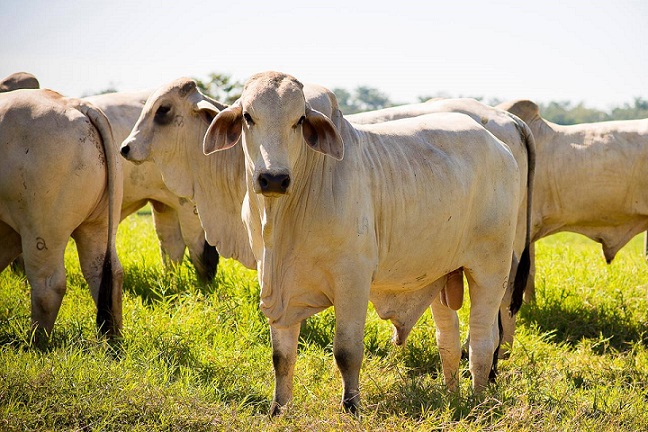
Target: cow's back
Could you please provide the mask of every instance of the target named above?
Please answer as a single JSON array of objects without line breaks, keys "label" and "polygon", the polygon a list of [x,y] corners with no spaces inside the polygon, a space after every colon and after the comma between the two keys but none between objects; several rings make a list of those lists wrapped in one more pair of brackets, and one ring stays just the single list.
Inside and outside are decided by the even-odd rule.
[{"label": "cow's back", "polygon": [[152,91],[144,90],[146,91],[110,93],[86,97],[83,99],[88,101],[103,111],[110,121],[117,149],[121,145],[122,141],[128,136],[140,115],[143,107],[147,99],[151,95]]},{"label": "cow's back", "polygon": [[[369,225],[374,227],[379,263],[375,278],[375,284],[407,286],[406,279],[413,285],[424,285],[464,264],[466,260],[480,260],[479,253],[468,258],[476,237],[498,236],[502,230],[501,221],[516,223],[517,216],[519,189],[519,173],[516,162],[507,146],[465,115],[452,113],[441,113],[358,128],[371,133],[370,142],[361,150],[361,155],[350,152],[349,158],[356,158],[357,167],[351,169],[367,179],[366,190],[371,191],[373,207]],[[419,269],[432,267],[436,270],[423,275]],[[430,257],[434,257],[434,266],[430,266]],[[364,215],[358,215],[359,220],[363,221]]]},{"label": "cow's back", "polygon": [[534,164],[530,166],[532,170],[529,174],[530,160],[535,160],[535,146],[529,129],[522,121],[503,110],[491,107],[471,98],[455,98],[451,99],[437,99],[422,103],[399,106],[347,116],[348,121],[358,124],[371,124],[433,113],[453,112],[465,114],[481,125],[509,147],[517,162],[520,173],[520,190],[523,191],[520,196],[518,216],[518,223],[515,249],[517,254],[521,254],[525,246],[527,227],[527,211],[528,207],[527,198],[528,183],[532,183]]},{"label": "cow's back", "polygon": [[106,186],[106,162],[100,135],[88,118],[73,106],[70,101],[49,90],[19,90],[0,96],[0,139],[3,143],[1,160],[0,187],[1,217],[16,229],[21,223],[28,222],[20,219],[26,212],[40,219],[53,220],[72,229],[90,216],[100,204],[107,205],[107,200],[103,200]]}]

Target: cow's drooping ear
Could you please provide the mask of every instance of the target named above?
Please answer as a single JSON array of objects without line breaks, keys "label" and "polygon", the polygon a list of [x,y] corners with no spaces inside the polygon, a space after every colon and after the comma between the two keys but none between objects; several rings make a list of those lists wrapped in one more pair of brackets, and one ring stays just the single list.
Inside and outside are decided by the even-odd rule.
[{"label": "cow's drooping ear", "polygon": [[216,151],[228,149],[235,145],[240,140],[242,133],[242,123],[243,119],[240,101],[237,101],[230,107],[222,111],[214,118],[205,135],[203,142],[203,151],[206,156]]},{"label": "cow's drooping ear", "polygon": [[194,109],[195,111],[207,125],[210,125],[215,117],[220,113],[220,110],[209,102],[205,100],[200,100],[196,105]]},{"label": "cow's drooping ear", "polygon": [[330,119],[323,114],[306,106],[306,114],[302,126],[302,130],[303,136],[307,144],[313,149],[324,154],[332,157],[338,160],[342,160],[344,155],[344,143],[335,126]]}]

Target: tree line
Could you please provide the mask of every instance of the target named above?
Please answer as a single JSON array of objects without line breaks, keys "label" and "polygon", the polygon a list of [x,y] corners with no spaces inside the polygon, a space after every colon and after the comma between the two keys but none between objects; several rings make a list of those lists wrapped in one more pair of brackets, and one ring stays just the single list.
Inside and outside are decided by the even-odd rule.
[{"label": "tree line", "polygon": [[[633,101],[613,108],[608,111],[603,111],[598,109],[585,106],[583,102],[575,104],[570,101],[552,101],[548,103],[538,103],[542,117],[552,122],[563,125],[618,120],[624,120],[648,118],[648,100],[641,97],[635,97]],[[330,89],[335,93],[341,110],[344,114],[348,114],[385,108],[401,104],[393,102],[388,95],[376,88],[368,86],[359,86],[354,89],[336,88]],[[239,97],[242,91],[243,83],[234,79],[230,75],[221,73],[212,73],[204,80],[196,79],[199,87],[204,93],[224,103],[231,104]],[[423,102],[432,98],[439,97],[451,97],[445,93],[440,92],[435,95],[418,96],[418,102]],[[494,99],[485,100],[481,97],[473,97],[493,107],[504,100]]]}]

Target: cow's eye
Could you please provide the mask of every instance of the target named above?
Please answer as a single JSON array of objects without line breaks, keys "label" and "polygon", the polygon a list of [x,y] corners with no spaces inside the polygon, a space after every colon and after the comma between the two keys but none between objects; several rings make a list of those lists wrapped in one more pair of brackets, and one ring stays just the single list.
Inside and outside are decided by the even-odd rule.
[{"label": "cow's eye", "polygon": [[243,115],[243,116],[245,120],[249,127],[250,126],[254,125],[254,122],[252,118],[249,113],[245,112]]},{"label": "cow's eye", "polygon": [[164,125],[169,124],[173,120],[170,114],[171,109],[171,105],[161,105],[156,111],[154,120],[156,124]]},{"label": "cow's eye", "polygon": [[303,124],[305,120],[305,116],[303,114],[298,121],[297,124],[297,125],[301,125]]}]

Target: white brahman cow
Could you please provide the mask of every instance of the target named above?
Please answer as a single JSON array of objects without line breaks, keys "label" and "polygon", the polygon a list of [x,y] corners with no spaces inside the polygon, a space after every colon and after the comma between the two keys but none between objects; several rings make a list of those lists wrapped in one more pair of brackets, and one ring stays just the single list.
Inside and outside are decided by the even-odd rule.
[{"label": "white brahman cow", "polygon": [[[648,168],[648,119],[641,120],[615,121],[564,126],[547,121],[540,116],[539,108],[534,102],[527,100],[515,100],[496,106],[514,114],[527,123],[535,137],[537,152],[537,170],[534,193],[532,241],[563,231],[579,233],[601,244],[606,261],[610,263],[621,248],[636,235],[648,228],[648,179],[644,174]],[[528,295],[533,297],[533,277],[531,277]]]},{"label": "white brahman cow", "polygon": [[[157,235],[160,242],[160,251],[164,264],[168,266],[181,263],[183,259],[186,247],[189,251],[190,257],[199,277],[204,280],[209,281],[213,279],[216,273],[219,256],[217,250],[206,242],[204,233],[193,203],[169,191],[162,178],[159,168],[153,163],[134,164],[123,163],[123,196],[121,218],[122,220],[150,202]],[[103,94],[84,98],[105,113],[111,123],[116,147],[114,151],[118,151],[122,141],[128,136],[139,117],[146,101],[152,92],[147,90],[139,92],[124,92]]]},{"label": "white brahman cow", "polygon": [[[518,205],[518,217],[514,247],[515,257],[510,273],[515,276],[520,259],[520,274],[528,274],[530,265],[530,238],[532,195],[535,166],[535,143],[530,129],[521,119],[504,110],[497,109],[470,98],[459,98],[457,99],[436,99],[423,103],[399,106],[344,116],[347,120],[354,124],[372,124],[440,112],[459,112],[467,115],[483,125],[489,131],[508,146],[516,160],[520,174],[520,201]],[[518,290],[513,299],[513,277],[509,282],[509,287],[500,308],[503,328],[502,348],[499,353],[500,357],[505,356],[513,343],[515,327],[515,315],[522,303],[523,289]],[[457,274],[457,281],[463,282],[463,275]],[[527,285],[527,280],[520,280],[521,284]]]},{"label": "white brahman cow", "polygon": [[35,76],[29,73],[25,72],[17,72],[6,77],[0,81],[0,93],[5,92],[21,89],[39,89],[40,85],[39,82]]},{"label": "white brahman cow", "polygon": [[37,344],[43,344],[50,335],[66,289],[64,253],[71,235],[76,241],[81,268],[97,307],[97,326],[110,335],[118,335],[122,323],[121,300],[123,274],[115,249],[115,236],[119,219],[119,204],[122,198],[121,165],[115,153],[110,125],[104,114],[89,103],[78,99],[65,98],[50,90],[17,90],[0,95],[0,262],[0,271],[19,255],[23,253],[26,275],[31,287],[31,312],[33,335]]},{"label": "white brahman cow", "polygon": [[250,249],[248,237],[240,216],[241,207],[245,192],[243,152],[222,153],[214,157],[205,157],[202,151],[202,140],[213,117],[226,106],[205,96],[197,89],[196,82],[187,78],[181,78],[156,90],[147,101],[131,133],[124,141],[120,153],[131,162],[140,163],[151,161],[161,173],[165,183],[171,192],[182,198],[189,199],[195,203],[208,242],[216,247],[222,257],[236,259],[249,268],[255,268],[255,260]]},{"label": "white brahman cow", "polygon": [[457,389],[461,348],[456,312],[440,303],[439,294],[445,283],[445,276],[462,267],[468,279],[471,302],[470,321],[470,368],[475,392],[487,386],[499,343],[497,320],[499,306],[506,290],[512,256],[519,198],[519,169],[508,147],[468,116],[456,113],[435,114],[374,125],[353,127],[336,110],[331,119],[308,106],[300,81],[283,73],[265,72],[248,79],[240,99],[215,117],[204,139],[204,153],[228,149],[241,140],[245,154],[247,193],[242,212],[258,267],[261,290],[261,307],[270,322],[276,383],[272,410],[275,414],[291,399],[293,376],[301,320],[333,305],[337,316],[333,351],[344,382],[342,404],[355,413],[359,404],[359,373],[363,355],[363,335],[367,306],[370,299],[381,317],[392,321],[402,341],[430,303],[438,327],[437,338],[442,359],[444,379],[449,389]]}]

